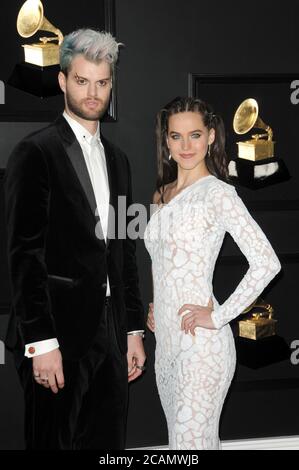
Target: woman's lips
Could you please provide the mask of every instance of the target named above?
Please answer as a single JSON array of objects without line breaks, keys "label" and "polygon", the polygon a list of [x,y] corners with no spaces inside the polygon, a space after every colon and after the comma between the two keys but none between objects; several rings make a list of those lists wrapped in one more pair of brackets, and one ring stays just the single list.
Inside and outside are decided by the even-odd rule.
[{"label": "woman's lips", "polygon": [[183,153],[185,154],[180,154],[180,157],[184,159],[188,159],[192,158],[195,154],[196,153]]}]

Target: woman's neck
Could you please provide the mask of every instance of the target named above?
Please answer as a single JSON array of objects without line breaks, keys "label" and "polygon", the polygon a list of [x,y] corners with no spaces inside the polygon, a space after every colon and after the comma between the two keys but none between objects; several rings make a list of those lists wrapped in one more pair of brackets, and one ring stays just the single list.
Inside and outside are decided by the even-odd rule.
[{"label": "woman's neck", "polygon": [[178,174],[177,179],[174,183],[174,185],[178,191],[179,191],[192,184],[196,181],[203,177],[207,176],[211,174],[206,167],[205,168],[201,170],[197,170],[196,172],[186,170],[182,170],[178,169]]}]

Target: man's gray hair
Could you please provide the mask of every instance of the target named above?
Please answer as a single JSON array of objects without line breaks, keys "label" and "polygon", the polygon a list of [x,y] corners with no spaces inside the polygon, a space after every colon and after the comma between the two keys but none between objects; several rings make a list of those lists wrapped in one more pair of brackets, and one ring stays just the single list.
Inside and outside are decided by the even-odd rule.
[{"label": "man's gray hair", "polygon": [[108,32],[84,28],[75,31],[65,36],[60,48],[60,66],[62,71],[67,76],[72,61],[77,55],[82,54],[86,59],[99,64],[101,61],[105,61],[111,64],[112,73],[118,57],[119,46],[123,44],[117,43],[114,37]]}]

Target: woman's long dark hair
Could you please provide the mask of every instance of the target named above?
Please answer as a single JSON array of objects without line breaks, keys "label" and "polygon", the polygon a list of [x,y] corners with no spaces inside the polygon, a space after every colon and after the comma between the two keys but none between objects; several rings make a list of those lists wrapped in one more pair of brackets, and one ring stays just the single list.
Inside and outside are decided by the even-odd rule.
[{"label": "woman's long dark hair", "polygon": [[169,150],[167,144],[167,140],[169,118],[171,115],[183,112],[197,112],[202,116],[203,122],[208,129],[215,129],[215,139],[210,148],[210,156],[205,157],[206,165],[210,173],[222,180],[228,182],[230,181],[228,170],[228,159],[225,150],[225,131],[223,121],[221,117],[213,112],[212,106],[199,99],[188,97],[189,98],[177,97],[163,108],[160,111],[157,116],[156,129],[158,166],[157,189],[161,196],[162,203],[165,185],[173,181],[177,178],[177,164],[173,159],[169,160]]}]

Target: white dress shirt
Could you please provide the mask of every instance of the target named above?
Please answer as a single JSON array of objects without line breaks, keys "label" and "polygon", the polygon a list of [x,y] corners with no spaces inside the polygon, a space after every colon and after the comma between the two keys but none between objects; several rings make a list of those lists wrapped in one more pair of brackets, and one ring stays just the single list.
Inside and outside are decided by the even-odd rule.
[{"label": "white dress shirt", "polygon": [[[101,223],[103,234],[106,242],[107,238],[108,226],[109,204],[110,194],[105,153],[103,145],[100,139],[100,127],[99,123],[95,134],[93,135],[77,121],[64,112],[63,115],[66,120],[72,129],[81,147],[92,185],[96,201],[97,208]],[[25,356],[32,357],[49,352],[60,347],[57,338],[53,338],[29,344],[25,345]],[[110,287],[108,275],[107,276],[107,283],[106,296],[110,296]],[[143,332],[143,330],[137,330],[136,332]]]},{"label": "white dress shirt", "polygon": [[[65,111],[63,115],[72,129],[81,147],[92,185],[96,201],[97,209],[100,220],[105,241],[107,241],[109,207],[110,194],[106,162],[105,151],[100,139],[100,127],[99,123],[95,134],[93,135],[88,132],[79,122],[70,117]],[[110,286],[108,276],[107,277],[107,285],[106,296],[110,296]]]}]

